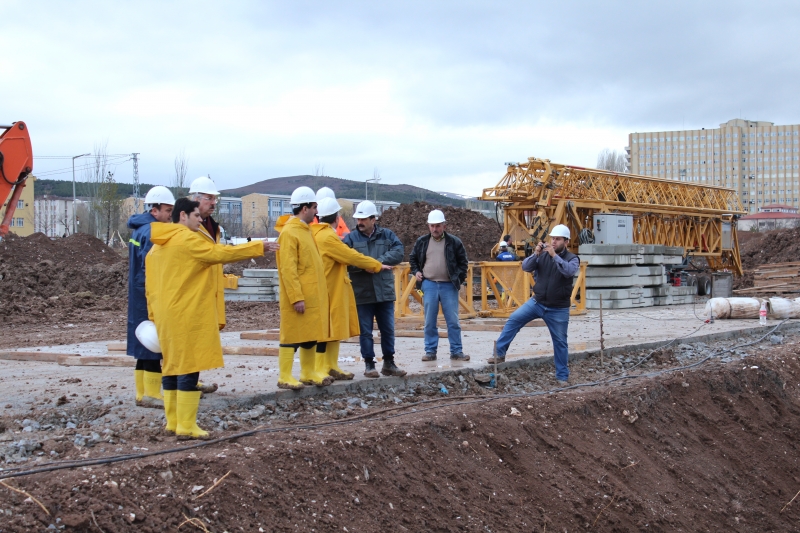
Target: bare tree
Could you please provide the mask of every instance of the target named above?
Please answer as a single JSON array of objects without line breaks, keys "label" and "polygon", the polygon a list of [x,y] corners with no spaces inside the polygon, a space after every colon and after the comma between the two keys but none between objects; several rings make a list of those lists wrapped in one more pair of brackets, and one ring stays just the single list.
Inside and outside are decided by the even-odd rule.
[{"label": "bare tree", "polygon": [[317,162],[314,169],[314,174],[312,174],[316,177],[321,177],[325,176],[324,172],[325,172],[324,168],[324,164]]},{"label": "bare tree", "polygon": [[372,180],[374,184],[373,191],[374,189],[374,201],[377,201],[378,183],[379,183],[381,179],[379,169],[375,167],[373,172],[373,176]]},{"label": "bare tree", "polygon": [[118,185],[114,178],[113,172],[108,171],[105,177],[99,186],[98,193],[93,202],[93,210],[99,213],[100,219],[100,225],[99,229],[105,230],[105,244],[111,244],[112,234],[118,230],[122,200],[118,194]]},{"label": "bare tree", "polygon": [[185,196],[188,192],[186,186],[186,177],[188,170],[188,161],[183,148],[175,158],[174,163],[175,174],[172,179],[170,188],[176,198],[178,197]]},{"label": "bare tree", "polygon": [[102,226],[100,215],[102,211],[99,199],[101,188],[105,179],[107,178],[108,170],[107,141],[100,143],[95,143],[93,155],[87,164],[84,173],[87,194],[89,198],[89,203],[88,208],[81,219],[83,223],[78,229],[79,232],[89,233],[99,238]]},{"label": "bare tree", "polygon": [[608,170],[614,172],[624,173],[628,172],[628,167],[627,158],[624,152],[619,152],[606,148],[599,153],[597,161],[597,169]]}]

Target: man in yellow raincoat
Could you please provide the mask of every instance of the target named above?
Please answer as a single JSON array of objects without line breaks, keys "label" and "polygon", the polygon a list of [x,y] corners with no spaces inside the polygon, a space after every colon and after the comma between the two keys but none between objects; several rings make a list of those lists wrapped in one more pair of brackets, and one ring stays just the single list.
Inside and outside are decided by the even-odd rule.
[{"label": "man in yellow raincoat", "polygon": [[[361,334],[355,298],[347,270],[348,265],[360,268],[368,272],[377,273],[383,270],[392,270],[391,266],[383,265],[375,259],[357,252],[343,243],[335,230],[339,212],[341,208],[335,198],[326,197],[320,200],[318,207],[319,223],[311,226],[312,231],[323,261],[330,305],[330,338],[317,344],[317,370],[338,380],[351,380],[355,376],[351,373],[342,371],[338,366],[340,341]],[[404,376],[406,372],[396,367],[392,357],[390,361],[384,361],[384,370],[392,369],[387,375]]]},{"label": "man in yellow raincoat", "polygon": [[146,258],[146,292],[149,318],[155,323],[163,357],[162,384],[168,432],[175,432],[180,440],[196,438],[207,439],[209,434],[197,426],[196,419],[201,393],[197,388],[199,372],[224,366],[215,301],[217,288],[216,266],[262,256],[269,245],[264,241],[256,241],[236,246],[226,246],[213,243],[198,233],[201,220],[197,202],[182,197],[176,201],[172,216],[175,224],[151,223],[151,241],[155,244]]},{"label": "man in yellow raincoat", "polygon": [[[277,241],[281,249],[276,256],[279,278],[280,300],[279,371],[278,388],[301,390],[304,383],[322,386],[330,385],[334,379],[316,371],[315,363],[315,347],[317,342],[330,338],[329,318],[329,303],[323,263],[309,226],[317,213],[316,194],[308,187],[300,187],[291,194],[293,216],[282,227]],[[301,370],[299,382],[292,375],[294,352],[299,348]]]}]

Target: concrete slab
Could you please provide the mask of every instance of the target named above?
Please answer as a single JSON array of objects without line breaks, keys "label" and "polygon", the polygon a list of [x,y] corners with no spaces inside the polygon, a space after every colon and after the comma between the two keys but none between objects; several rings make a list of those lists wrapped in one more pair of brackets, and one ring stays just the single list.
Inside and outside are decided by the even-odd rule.
[{"label": "concrete slab", "polygon": [[623,255],[627,254],[640,255],[644,253],[644,246],[636,244],[621,244],[617,245],[607,244],[581,244],[579,247],[579,254],[602,255]]},{"label": "concrete slab", "polygon": [[[226,367],[201,373],[204,382],[220,384],[221,390],[204,398],[201,408],[222,408],[230,406],[245,406],[277,400],[282,401],[305,395],[346,394],[353,390],[385,391],[405,389],[446,373],[483,371],[499,332],[466,331],[461,334],[464,350],[472,359],[467,362],[454,362],[449,359],[448,339],[440,339],[437,362],[421,362],[424,351],[423,338],[396,338],[396,357],[398,364],[410,373],[404,378],[364,378],[359,344],[343,343],[340,352],[340,367],[357,375],[353,382],[339,382],[328,388],[308,387],[299,393],[277,390],[277,361],[271,357],[243,355],[224,355]],[[0,405],[12,405],[4,412],[24,414],[33,405],[53,399],[54,385],[69,378],[80,378],[83,382],[69,387],[80,395],[70,400],[74,407],[100,396],[105,399],[122,401],[134,411],[141,409],[133,406],[134,384],[132,367],[61,366],[56,363],[0,360]],[[682,343],[715,338],[735,338],[745,332],[766,332],[777,324],[777,320],[769,319],[766,327],[758,327],[758,320],[718,320],[713,324],[705,324],[695,316],[693,305],[671,305],[662,307],[622,309],[603,309],[606,353],[620,353],[625,350],[655,347],[676,338]],[[548,329],[543,326],[522,329],[512,344],[501,369],[526,364],[552,364],[552,344]],[[570,359],[575,360],[596,354],[599,349],[599,311],[589,310],[585,315],[571,317],[569,325]],[[108,356],[107,344],[124,339],[108,339],[102,342],[54,346],[30,347],[6,351],[81,354],[80,360]],[[240,338],[242,332],[223,332],[221,336],[224,346],[277,347],[277,341],[255,341]],[[800,328],[800,320],[789,320],[782,328]],[[707,299],[701,297],[696,306],[697,313]],[[133,358],[120,356],[113,359],[134,362]],[[299,362],[295,361],[294,376],[299,375]],[[376,342],[376,351],[380,357],[380,345]],[[66,391],[66,384],[54,388]]]},{"label": "concrete slab", "polygon": [[243,269],[243,277],[250,278],[278,278],[278,273],[277,269]]},{"label": "concrete slab", "polygon": [[226,290],[224,297],[225,301],[259,301],[263,302],[270,301],[279,301],[279,296],[276,294],[243,294],[236,291],[229,292]]},{"label": "concrete slab", "polygon": [[613,276],[618,277],[633,276],[637,271],[637,267],[633,265],[629,266],[589,266],[586,270],[586,278],[605,277]]},{"label": "concrete slab", "polygon": [[240,284],[238,289],[224,289],[225,295],[258,294],[271,295],[277,294],[276,287],[270,286],[244,286]]},{"label": "concrete slab", "polygon": [[274,287],[278,287],[278,279],[270,277],[268,278],[246,277],[240,277],[237,282],[239,287],[267,286]]},{"label": "concrete slab", "polygon": [[[645,297],[637,299],[619,299],[606,301],[604,298],[603,303],[603,309],[625,309],[646,307],[650,307],[654,305],[654,298],[643,298]],[[586,305],[587,309],[600,309],[600,304],[599,300],[587,300]]]},{"label": "concrete slab", "polygon": [[592,255],[588,254],[579,256],[581,260],[587,262],[591,266],[602,266],[625,265],[634,265],[641,262],[643,257],[642,255]]},{"label": "concrete slab", "polygon": [[604,300],[629,299],[638,299],[645,295],[643,288],[626,288],[624,289],[587,289],[586,294],[587,300],[599,300],[601,294]]}]

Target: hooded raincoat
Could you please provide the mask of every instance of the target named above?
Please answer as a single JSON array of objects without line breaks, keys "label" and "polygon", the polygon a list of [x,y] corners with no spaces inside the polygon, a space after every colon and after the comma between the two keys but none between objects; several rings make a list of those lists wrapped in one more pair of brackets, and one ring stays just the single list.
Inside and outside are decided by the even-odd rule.
[{"label": "hooded raincoat", "polygon": [[155,245],[146,258],[146,292],[150,319],[155,322],[163,357],[162,373],[166,376],[182,375],[222,367],[223,361],[219,330],[216,300],[218,287],[216,266],[262,256],[263,244],[259,241],[233,246],[215,245],[205,237],[181,224],[165,224],[156,222],[151,224],[151,240]]},{"label": "hooded raincoat", "polygon": [[[218,326],[221,331],[226,324],[226,318],[224,296],[225,280],[223,272],[222,264],[213,265],[212,269],[216,272],[215,276],[217,283],[216,303],[217,307],[217,314],[219,322]],[[204,224],[201,225],[197,233],[208,239],[208,241],[214,244],[220,244],[221,232],[218,223],[209,215],[208,220],[209,225],[213,228],[213,236],[208,230]]]},{"label": "hooded raincoat", "polygon": [[[309,225],[294,216],[283,225],[277,241],[281,247],[276,255],[279,278],[280,302],[280,344],[297,344],[309,342],[319,342],[330,338],[329,319],[329,303],[323,263]],[[304,313],[297,313],[292,305],[300,301],[304,301],[305,309]]]},{"label": "hooded raincoat", "polygon": [[350,279],[346,269],[348,265],[357,267],[369,272],[376,273],[381,271],[382,264],[375,259],[357,252],[343,243],[334,229],[328,223],[320,223],[310,226],[323,261],[326,283],[329,295],[330,315],[330,338],[320,341],[340,341],[360,334],[360,329],[355,298]]},{"label": "hooded raincoat", "polygon": [[161,360],[161,354],[152,352],[144,347],[135,336],[135,331],[139,324],[148,319],[147,301],[145,295],[145,258],[152,246],[150,238],[150,224],[157,221],[149,212],[132,215],[128,220],[127,227],[133,230],[129,243],[128,307],[127,324],[127,354],[137,359],[152,360]]}]

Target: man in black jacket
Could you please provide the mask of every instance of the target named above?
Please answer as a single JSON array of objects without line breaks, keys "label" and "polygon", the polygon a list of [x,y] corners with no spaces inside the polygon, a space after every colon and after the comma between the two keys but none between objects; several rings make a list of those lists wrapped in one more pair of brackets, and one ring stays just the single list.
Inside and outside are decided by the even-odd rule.
[{"label": "man in black jacket", "polygon": [[549,330],[554,348],[554,362],[556,370],[556,378],[561,385],[566,384],[569,376],[567,334],[573,284],[573,278],[580,266],[579,258],[567,250],[570,237],[569,227],[557,224],[550,233],[551,242],[548,246],[540,242],[536,247],[534,253],[522,262],[522,269],[527,272],[536,272],[534,296],[512,314],[509,318],[496,343],[496,355],[488,360],[489,364],[505,362],[506,353],[514,337],[524,325],[536,318],[542,318]]},{"label": "man in black jacket", "polygon": [[[365,362],[365,377],[379,378],[380,374],[376,371],[373,332],[373,321],[377,323],[380,332],[383,363],[381,375],[403,377],[407,373],[395,365],[394,304],[395,300],[394,277],[391,271],[382,271],[378,273],[371,273],[357,267],[347,266],[355,298],[360,327],[360,342],[361,354]],[[393,266],[402,262],[404,254],[403,244],[391,230],[381,227],[376,223],[377,211],[373,202],[365,200],[359,203],[353,217],[357,223],[356,230],[344,235],[343,243],[363,254],[378,260],[385,265]]]},{"label": "man in black jacket", "polygon": [[429,234],[418,238],[410,255],[411,272],[421,284],[425,319],[424,334],[425,354],[422,361],[433,361],[437,359],[438,339],[437,318],[440,303],[447,326],[450,349],[450,358],[454,360],[469,361],[469,356],[463,353],[458,313],[459,309],[458,293],[467,276],[468,262],[465,249],[461,240],[445,231],[445,217],[441,210],[432,210],[428,216]]}]

